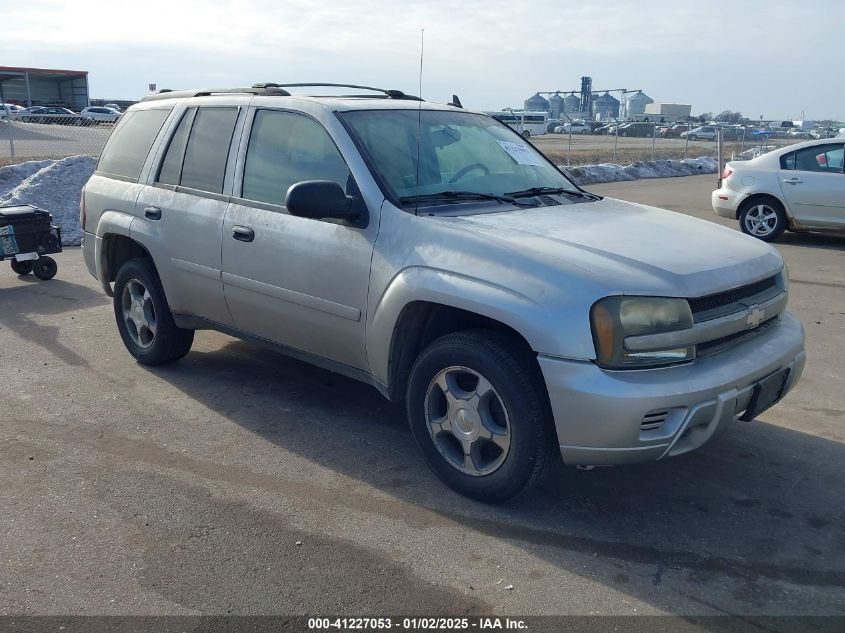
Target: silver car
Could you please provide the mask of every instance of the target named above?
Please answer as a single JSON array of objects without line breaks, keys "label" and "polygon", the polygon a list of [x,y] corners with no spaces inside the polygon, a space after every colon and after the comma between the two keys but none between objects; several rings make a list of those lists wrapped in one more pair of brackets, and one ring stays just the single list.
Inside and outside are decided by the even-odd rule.
[{"label": "silver car", "polygon": [[783,397],[797,383],[804,365],[804,334],[800,322],[787,311],[788,274],[776,249],[729,229],[671,212],[594,195],[577,187],[527,141],[492,117],[451,106],[427,103],[392,89],[342,97],[291,95],[292,86],[265,84],[238,90],[169,92],[150,96],[124,113],[83,193],[84,256],[89,270],[113,298],[117,328],[128,350],[143,365],[173,362],[189,353],[196,329],[213,329],[272,348],[370,384],[390,400],[404,403],[413,435],[426,461],[443,481],[464,495],[491,502],[510,498],[540,480],[557,459],[571,465],[611,465],[662,459],[697,449],[740,418],[749,421]]},{"label": "silver car", "polygon": [[740,229],[745,233],[765,241],[775,241],[786,231],[819,231],[845,233],[845,144],[842,140],[826,139],[795,144],[758,155],[751,160],[729,162],[723,172],[719,188],[711,193],[711,201],[715,213],[720,216],[738,220]]}]

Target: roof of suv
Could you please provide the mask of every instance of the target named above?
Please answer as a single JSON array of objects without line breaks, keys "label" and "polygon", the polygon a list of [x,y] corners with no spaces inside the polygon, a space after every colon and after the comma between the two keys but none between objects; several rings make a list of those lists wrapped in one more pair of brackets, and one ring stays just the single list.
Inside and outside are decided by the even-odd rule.
[{"label": "roof of suv", "polygon": [[[174,91],[166,90],[144,97],[140,103],[163,101],[194,99],[200,100],[204,97],[241,97],[248,96],[276,101],[301,100],[320,104],[331,110],[342,111],[368,109],[406,109],[446,110],[455,111],[459,106],[427,102],[415,96],[406,94],[397,90],[388,90],[355,85],[333,84],[318,84],[256,84],[247,88],[207,89],[178,90]],[[329,87],[348,88],[374,92],[375,94],[314,95],[287,92],[287,88]]]}]

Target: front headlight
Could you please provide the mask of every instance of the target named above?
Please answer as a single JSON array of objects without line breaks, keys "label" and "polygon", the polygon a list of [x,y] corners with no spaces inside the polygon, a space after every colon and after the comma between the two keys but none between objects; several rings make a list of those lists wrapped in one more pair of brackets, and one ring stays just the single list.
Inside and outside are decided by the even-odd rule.
[{"label": "front headlight", "polygon": [[784,292],[788,292],[789,284],[790,280],[788,267],[784,261],[782,272],[780,274],[780,282],[781,288]]},{"label": "front headlight", "polygon": [[691,360],[695,357],[695,347],[691,346],[672,349],[641,351],[630,351],[625,348],[625,337],[664,333],[691,328],[693,324],[692,314],[688,303],[685,299],[615,296],[596,301],[591,310],[591,322],[598,363],[604,367],[615,369],[659,366]]}]

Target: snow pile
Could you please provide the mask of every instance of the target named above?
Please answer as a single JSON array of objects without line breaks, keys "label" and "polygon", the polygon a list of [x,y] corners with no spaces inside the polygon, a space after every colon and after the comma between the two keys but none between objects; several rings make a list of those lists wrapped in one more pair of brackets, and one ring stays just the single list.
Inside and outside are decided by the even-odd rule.
[{"label": "snow pile", "polygon": [[[63,245],[80,245],[82,232],[79,222],[79,205],[81,190],[95,169],[96,159],[86,156],[75,156],[56,161],[38,161],[48,163],[18,183],[14,188],[4,193],[0,193],[0,205],[28,204],[44,209],[52,214],[54,223],[61,227]],[[17,167],[24,167],[36,163],[25,163]]]},{"label": "snow pile", "polygon": [[582,185],[610,182],[695,175],[699,174],[716,173],[719,164],[715,159],[708,157],[701,157],[696,159],[641,161],[625,166],[614,164],[603,164],[574,167],[559,166],[561,170],[577,184]]},{"label": "snow pile", "polygon": [[19,185],[22,181],[31,176],[40,170],[56,162],[52,160],[42,160],[40,161],[33,161],[0,167],[0,198]]}]

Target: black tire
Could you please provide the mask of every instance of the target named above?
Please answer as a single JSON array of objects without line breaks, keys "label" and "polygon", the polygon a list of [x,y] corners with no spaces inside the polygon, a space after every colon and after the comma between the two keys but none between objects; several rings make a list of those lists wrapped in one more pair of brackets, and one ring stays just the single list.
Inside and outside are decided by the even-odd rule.
[{"label": "black tire", "polygon": [[31,273],[33,270],[33,264],[32,260],[18,261],[12,258],[11,262],[11,267],[14,272],[19,275],[25,275]]},{"label": "black tire", "polygon": [[37,278],[41,280],[50,280],[56,275],[58,267],[54,259],[47,256],[43,256],[35,260],[32,267],[32,271]]},{"label": "black tire", "polygon": [[525,130],[521,133],[524,138],[528,138],[532,135],[531,134],[529,130]]},{"label": "black tire", "polygon": [[698,138],[697,136],[693,134],[694,135],[689,135],[689,140],[694,141],[698,140]]},{"label": "black tire", "polygon": [[[194,331],[177,327],[173,319],[161,282],[153,264],[149,258],[137,258],[128,261],[118,271],[114,287],[114,311],[118,329],[125,346],[132,356],[142,365],[153,366],[169,363],[184,357],[190,350],[194,337]],[[123,304],[124,298],[124,290],[130,282],[139,282],[149,295],[155,322],[155,332],[146,346],[136,341],[124,316]]]},{"label": "black tire", "polygon": [[[777,199],[766,197],[756,197],[744,202],[740,210],[738,218],[741,231],[746,234],[766,242],[771,242],[778,239],[788,227],[788,220],[783,206]],[[764,223],[756,223],[758,227],[755,231],[755,221],[767,215],[774,213],[774,217]]]},{"label": "black tire", "polygon": [[[551,412],[542,375],[531,351],[524,348],[511,338],[495,331],[469,330],[443,336],[430,344],[418,357],[409,376],[406,398],[407,415],[414,438],[429,466],[442,481],[460,494],[485,502],[502,502],[515,496],[542,480],[556,458],[558,449]],[[487,474],[467,474],[447,459],[429,429],[426,407],[430,405],[426,394],[440,372],[457,367],[468,368],[486,379],[492,386],[506,416],[509,433],[509,447],[500,464]]]}]

